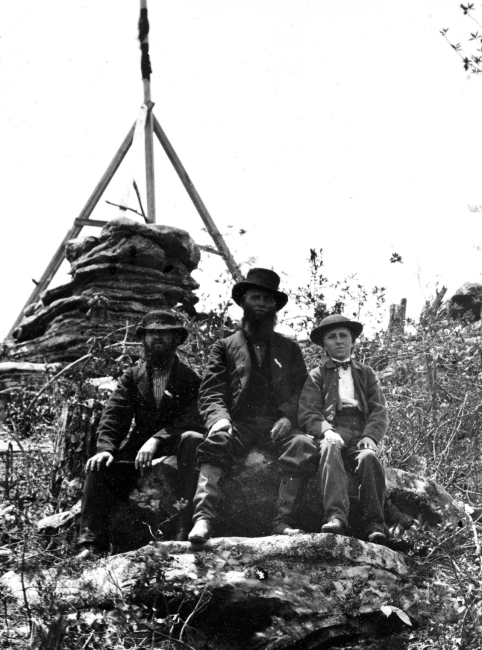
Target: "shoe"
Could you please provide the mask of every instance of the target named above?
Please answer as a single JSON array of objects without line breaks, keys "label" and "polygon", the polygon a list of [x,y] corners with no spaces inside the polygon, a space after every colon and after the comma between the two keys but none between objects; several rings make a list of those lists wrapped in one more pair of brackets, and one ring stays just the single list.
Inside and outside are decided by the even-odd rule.
[{"label": "shoe", "polygon": [[372,532],[368,534],[367,540],[368,542],[380,545],[385,545],[387,542],[387,537],[383,532],[379,531],[372,531]]},{"label": "shoe", "polygon": [[346,531],[346,526],[340,519],[334,518],[322,526],[321,531],[323,533],[328,533],[340,535],[344,535]]},{"label": "shoe", "polygon": [[211,525],[209,520],[203,519],[198,519],[195,524],[188,536],[188,540],[193,544],[203,544],[207,542],[211,536]]},{"label": "shoe", "polygon": [[303,533],[302,530],[294,527],[304,495],[307,482],[307,478],[303,476],[285,474],[281,479],[273,523],[273,535],[294,535]]},{"label": "shoe", "polygon": [[282,532],[279,534],[290,536],[301,535],[299,534],[304,534],[306,533],[302,530],[297,528],[296,529],[289,527],[291,526],[286,526]]},{"label": "shoe", "polygon": [[76,559],[82,561],[92,560],[101,558],[107,556],[107,551],[94,543],[87,543],[83,544],[84,548],[76,555]]}]

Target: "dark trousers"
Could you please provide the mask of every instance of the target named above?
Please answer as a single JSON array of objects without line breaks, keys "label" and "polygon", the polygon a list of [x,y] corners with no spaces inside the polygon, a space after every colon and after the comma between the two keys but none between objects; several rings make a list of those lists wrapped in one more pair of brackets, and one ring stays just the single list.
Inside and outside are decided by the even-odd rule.
[{"label": "dark trousers", "polygon": [[321,489],[326,520],[338,517],[347,527],[348,523],[349,507],[348,480],[347,473],[354,475],[358,486],[361,511],[361,523],[365,534],[375,531],[385,532],[384,514],[385,486],[385,473],[375,451],[366,449],[360,450],[356,448],[363,435],[364,422],[362,416],[353,409],[347,409],[335,416],[334,429],[343,439],[345,446],[341,450],[335,445],[322,440],[320,444],[320,469]]},{"label": "dark trousers", "polygon": [[232,433],[221,431],[210,433],[198,449],[198,465],[200,466],[205,463],[220,467],[228,474],[238,460],[247,454],[253,446],[272,451],[278,455],[283,472],[301,475],[311,475],[316,472],[318,465],[318,455],[316,447],[312,439],[304,434],[298,429],[294,429],[278,443],[274,443],[271,439],[270,432],[278,418],[266,416],[267,417],[247,418],[232,421]]},{"label": "dark trousers", "polygon": [[[124,458],[121,454],[118,459],[109,467],[87,473],[82,500],[79,543],[94,543],[102,548],[107,549],[109,545],[109,518],[110,512],[115,503],[126,498],[140,475],[140,471],[135,469],[134,461],[135,455]],[[198,473],[196,469],[196,452],[198,445],[205,439],[202,434],[188,431],[175,438],[165,439],[157,455],[177,455],[179,478],[179,497],[192,501],[196,489]]]}]

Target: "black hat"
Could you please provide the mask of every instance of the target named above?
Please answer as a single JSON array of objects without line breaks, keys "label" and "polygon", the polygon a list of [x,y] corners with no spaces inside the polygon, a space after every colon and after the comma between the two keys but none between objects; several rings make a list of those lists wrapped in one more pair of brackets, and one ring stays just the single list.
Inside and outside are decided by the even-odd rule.
[{"label": "black hat", "polygon": [[253,268],[248,271],[246,279],[236,283],[232,290],[232,297],[235,302],[240,305],[242,298],[248,289],[253,288],[261,288],[273,295],[276,301],[276,307],[278,311],[284,307],[288,301],[288,296],[284,293],[278,290],[280,282],[280,277],[272,270],[260,268]]},{"label": "black hat", "polygon": [[136,336],[141,337],[146,331],[153,330],[162,330],[179,331],[181,340],[179,344],[184,343],[188,336],[189,332],[183,324],[183,320],[177,313],[166,310],[156,310],[147,313],[142,319],[136,329]]},{"label": "black hat", "polygon": [[355,337],[358,337],[361,333],[363,329],[363,325],[361,323],[354,321],[343,315],[335,314],[326,317],[322,319],[320,325],[313,330],[310,335],[311,340],[316,344],[322,346],[323,344],[323,336],[329,331],[337,327],[345,327],[353,333]]}]

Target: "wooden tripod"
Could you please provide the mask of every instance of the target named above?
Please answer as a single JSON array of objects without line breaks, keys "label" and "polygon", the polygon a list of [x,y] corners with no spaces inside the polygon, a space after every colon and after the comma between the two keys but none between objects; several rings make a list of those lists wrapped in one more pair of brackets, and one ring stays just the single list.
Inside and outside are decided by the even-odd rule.
[{"label": "wooden tripod", "polygon": [[[150,64],[148,52],[148,40],[149,26],[147,18],[147,0],[141,0],[141,16],[139,22],[139,38],[141,43],[142,59],[141,65],[144,90],[144,103],[148,110],[145,127],[146,192],[147,196],[147,223],[155,223],[154,165],[153,148],[153,131],[157,137],[195,206],[215,244],[216,248],[200,246],[204,250],[222,256],[232,277],[237,281],[242,279],[242,274],[228,247],[174,149],[153,113],[150,92]],[[70,228],[6,337],[11,338],[12,333],[22,318],[25,308],[38,300],[42,292],[46,290],[59,268],[65,257],[65,247],[68,241],[79,236],[83,226],[103,227],[107,222],[89,218],[130,148],[132,144],[136,127],[135,123],[128,133],[107,169],[78,217]]]}]

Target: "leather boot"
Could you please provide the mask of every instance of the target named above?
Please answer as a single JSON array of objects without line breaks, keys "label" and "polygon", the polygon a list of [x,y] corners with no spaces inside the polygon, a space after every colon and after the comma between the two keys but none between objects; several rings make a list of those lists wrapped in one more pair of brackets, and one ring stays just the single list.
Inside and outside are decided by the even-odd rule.
[{"label": "leather boot", "polygon": [[180,500],[184,507],[180,510],[177,532],[175,536],[175,541],[188,541],[188,534],[192,526],[193,518],[193,501],[196,491],[198,483],[198,472],[192,468],[190,472],[182,476],[180,493]]},{"label": "leather boot", "polygon": [[304,496],[305,490],[308,480],[306,477],[290,474],[282,476],[278,496],[273,523],[273,535],[288,534],[299,534],[304,532],[295,527],[295,522],[301,502]]},{"label": "leather boot", "polygon": [[215,519],[217,512],[217,504],[219,497],[219,485],[223,475],[223,471],[220,467],[208,464],[201,465],[196,493],[194,499],[194,514],[193,518],[195,524],[188,537],[189,541],[194,544],[203,544],[211,537],[211,522]]},{"label": "leather boot", "polygon": [[180,513],[178,525],[177,532],[175,536],[175,541],[188,541],[188,533],[190,529],[192,522],[192,507],[188,507]]}]

